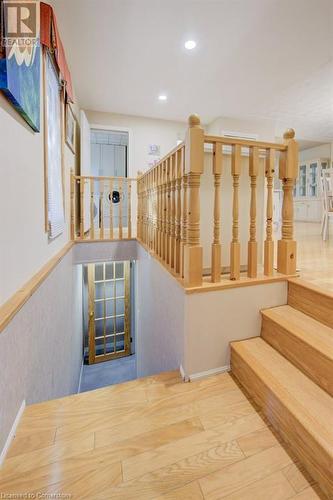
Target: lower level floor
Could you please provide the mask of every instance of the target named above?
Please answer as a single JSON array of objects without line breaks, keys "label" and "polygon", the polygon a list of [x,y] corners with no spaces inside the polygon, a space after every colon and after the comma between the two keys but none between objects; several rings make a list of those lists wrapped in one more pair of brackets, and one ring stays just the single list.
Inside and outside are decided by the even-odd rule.
[{"label": "lower level floor", "polygon": [[202,380],[184,384],[177,372],[166,372],[161,374],[81,394],[30,406],[26,409],[0,475],[0,494],[11,493],[34,494],[62,494],[61,498],[100,500],[119,499],[175,499],[282,500],[286,499],[309,500],[322,498],[320,492],[287,448],[278,438],[253,403],[240,388],[230,374],[220,374]]}]

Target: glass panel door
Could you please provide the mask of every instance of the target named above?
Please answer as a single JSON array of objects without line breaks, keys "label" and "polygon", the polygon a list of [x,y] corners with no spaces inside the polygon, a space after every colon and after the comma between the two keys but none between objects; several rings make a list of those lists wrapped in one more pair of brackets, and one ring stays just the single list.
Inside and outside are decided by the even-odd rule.
[{"label": "glass panel door", "polygon": [[306,165],[302,165],[300,166],[299,177],[299,197],[306,197],[306,180],[307,176],[306,171]]},{"label": "glass panel door", "polygon": [[100,362],[123,356],[130,355],[130,262],[126,261],[120,262],[107,262],[88,265],[88,285],[89,307],[89,364]]},{"label": "glass panel door", "polygon": [[312,163],[310,164],[309,181],[309,196],[312,197],[317,197],[318,193],[317,176],[318,171],[318,167],[317,163]]}]

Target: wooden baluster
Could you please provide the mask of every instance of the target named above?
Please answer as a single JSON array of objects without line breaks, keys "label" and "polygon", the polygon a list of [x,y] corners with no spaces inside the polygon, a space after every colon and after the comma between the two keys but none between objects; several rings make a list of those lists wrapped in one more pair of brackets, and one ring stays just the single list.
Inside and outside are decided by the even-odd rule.
[{"label": "wooden baluster", "polygon": [[150,247],[153,251],[153,244],[154,238],[153,233],[154,229],[153,224],[153,216],[154,218],[153,211],[153,169],[150,173],[149,177],[150,181],[149,183],[150,187],[150,192],[149,196],[150,204]]},{"label": "wooden baluster", "polygon": [[161,231],[160,222],[160,165],[156,165],[156,204],[157,202],[156,211],[156,218],[157,216],[156,225],[157,223],[156,232],[156,253],[158,257],[160,254],[160,229]]},{"label": "wooden baluster", "polygon": [[203,172],[204,162],[204,132],[200,124],[200,118],[196,115],[191,115],[189,119],[189,126],[186,139],[185,168],[188,181],[188,205],[187,236],[186,245],[184,251],[184,282],[185,286],[202,286],[203,262],[203,249],[200,245],[200,177]]},{"label": "wooden baluster", "polygon": [[294,129],[288,129],[284,135],[284,139],[286,146],[286,151],[280,153],[279,177],[282,181],[283,193],[282,218],[282,239],[278,241],[278,251],[277,268],[278,272],[285,274],[292,275],[296,273],[296,255],[297,245],[293,238],[293,191],[294,185],[298,172],[298,145],[294,138],[295,134]]},{"label": "wooden baluster", "polygon": [[256,147],[251,147],[249,153],[250,153],[249,160],[249,171],[251,192],[250,211],[250,227],[249,234],[250,236],[248,244],[248,277],[253,278],[257,277],[257,251],[256,228],[257,202],[256,194],[257,184],[257,178],[259,170],[259,149]]},{"label": "wooden baluster", "polygon": [[183,201],[182,206],[182,218],[181,241],[181,252],[180,250],[181,257],[181,261],[180,276],[184,279],[184,257],[185,249],[187,238],[187,230],[188,196],[187,192],[188,182],[187,175],[184,170],[185,160],[185,150],[183,153],[183,165],[182,172],[183,170],[182,185],[182,197]]},{"label": "wooden baluster", "polygon": [[140,178],[142,174],[141,171],[137,171],[137,226],[136,230],[137,238],[141,239],[141,190],[141,180]]},{"label": "wooden baluster", "polygon": [[214,185],[215,190],[214,193],[214,237],[212,245],[212,259],[211,282],[221,282],[221,253],[220,230],[221,208],[220,209],[221,199],[221,186],[222,164],[223,159],[222,150],[222,145],[220,144],[214,143],[213,150],[213,163]]},{"label": "wooden baluster", "polygon": [[113,179],[110,179],[109,184],[110,196],[110,200],[109,215],[110,221],[109,225],[110,225],[109,229],[110,233],[110,239],[113,239],[114,235],[114,231],[113,214],[113,203],[112,199],[113,191]]},{"label": "wooden baluster", "polygon": [[104,181],[102,180],[100,180],[100,224],[100,239],[104,239]]},{"label": "wooden baluster", "polygon": [[171,174],[170,176],[171,168],[171,157],[169,157],[166,162],[166,199],[167,203],[166,206],[166,241],[165,243],[166,247],[165,252],[165,258],[166,264],[170,265],[170,253],[171,231]]},{"label": "wooden baluster", "polygon": [[94,180],[92,177],[90,180],[90,238],[93,239],[94,239]]},{"label": "wooden baluster", "polygon": [[130,239],[132,236],[132,222],[131,203],[132,189],[131,180],[130,180],[128,181],[127,182],[127,186],[128,204],[128,238]]},{"label": "wooden baluster", "polygon": [[157,249],[158,229],[158,211],[157,190],[157,177],[158,171],[157,166],[155,166],[153,171],[154,187],[154,251],[156,255],[157,253]]},{"label": "wooden baluster", "polygon": [[145,174],[144,179],[144,192],[143,196],[144,204],[144,242],[147,246],[148,244],[148,231],[147,212],[148,203],[147,200],[147,174]]},{"label": "wooden baluster", "polygon": [[167,161],[166,159],[163,163],[163,224],[162,253],[161,257],[164,262],[166,259],[166,252],[167,230],[167,181],[166,183],[167,175]]},{"label": "wooden baluster", "polygon": [[241,169],[241,145],[232,145],[232,166],[233,188],[233,212],[232,235],[232,240],[230,250],[230,280],[236,280],[240,279],[240,254],[239,231],[239,180]]},{"label": "wooden baluster", "polygon": [[171,213],[170,236],[170,265],[172,269],[175,269],[175,252],[176,230],[176,172],[176,152],[171,158]]},{"label": "wooden baluster", "polygon": [[147,175],[147,220],[148,240],[148,246],[151,250],[151,176],[150,171]]},{"label": "wooden baluster", "polygon": [[266,238],[264,244],[264,274],[267,276],[273,276],[274,254],[274,242],[272,237],[273,231],[273,183],[275,167],[275,149],[266,149],[265,168],[265,176],[267,180],[267,196],[266,219]]},{"label": "wooden baluster", "polygon": [[119,185],[118,186],[120,198],[119,207],[119,239],[122,239],[123,237],[123,179],[121,178],[120,177],[118,181]]},{"label": "wooden baluster", "polygon": [[75,211],[75,202],[76,204],[75,195],[75,176],[73,170],[71,170],[71,177],[70,188],[71,190],[70,194],[71,198],[71,238],[73,241],[76,237],[76,233],[75,226],[76,222]]},{"label": "wooden baluster", "polygon": [[176,156],[176,169],[175,167],[176,175],[176,196],[175,194],[176,202],[175,227],[175,245],[174,249],[175,261],[175,271],[178,275],[180,273],[181,259],[180,253],[181,245],[181,208],[182,210],[181,201],[181,195],[182,173],[182,153],[183,149],[177,151]]},{"label": "wooden baluster", "polygon": [[84,189],[85,179],[86,178],[82,177],[79,179],[80,189],[80,238],[83,239],[84,239]]}]

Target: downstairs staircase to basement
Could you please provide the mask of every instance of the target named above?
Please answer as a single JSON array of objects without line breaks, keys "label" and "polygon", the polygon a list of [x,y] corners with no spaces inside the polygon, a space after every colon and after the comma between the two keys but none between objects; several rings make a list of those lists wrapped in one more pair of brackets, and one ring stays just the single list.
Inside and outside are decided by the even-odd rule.
[{"label": "downstairs staircase to basement", "polygon": [[288,288],[288,305],[262,310],[262,326],[261,337],[231,343],[231,365],[233,374],[261,409],[272,425],[290,447],[300,461],[329,498],[333,499],[333,295],[325,292],[317,287],[296,278],[289,281]]}]

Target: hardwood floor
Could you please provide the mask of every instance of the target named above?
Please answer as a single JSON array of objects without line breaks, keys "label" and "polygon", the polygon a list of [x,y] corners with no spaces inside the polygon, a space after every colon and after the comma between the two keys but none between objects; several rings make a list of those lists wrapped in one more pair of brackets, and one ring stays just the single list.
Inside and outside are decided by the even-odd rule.
[{"label": "hardwood floor", "polygon": [[295,224],[295,236],[298,246],[297,268],[300,269],[300,274],[302,279],[312,282],[318,286],[327,290],[333,291],[333,234],[330,235],[330,239],[323,241],[320,232],[321,223],[303,223],[299,222]]},{"label": "hardwood floor", "polygon": [[229,374],[222,374],[184,385],[175,371],[155,376],[27,407],[7,458],[0,472],[0,495],[15,493],[36,494],[63,494],[63,498],[96,500],[123,499],[194,500],[210,499],[279,500],[290,499],[307,500],[323,498],[312,481],[295,462],[292,455],[281,443],[256,409]]}]

